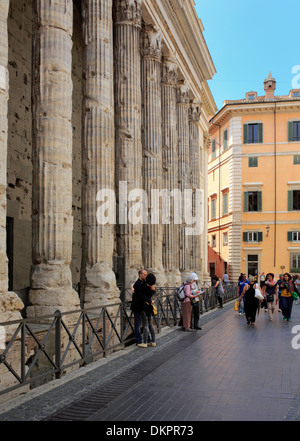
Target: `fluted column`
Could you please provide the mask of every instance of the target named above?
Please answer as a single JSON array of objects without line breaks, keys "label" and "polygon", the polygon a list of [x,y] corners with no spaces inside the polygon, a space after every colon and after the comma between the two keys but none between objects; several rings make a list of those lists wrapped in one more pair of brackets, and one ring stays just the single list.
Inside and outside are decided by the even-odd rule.
[{"label": "fluted column", "polygon": [[[84,238],[83,261],[84,268],[83,287],[85,307],[95,306],[101,303],[116,300],[119,296],[114,273],[112,269],[112,260],[114,244],[114,208],[112,204],[110,213],[105,213],[107,195],[114,190],[115,181],[114,118],[113,71],[113,37],[112,0],[82,0],[84,55],[84,95],[83,170],[84,179],[83,186],[83,228]],[[97,217],[97,208],[101,208]]]},{"label": "fluted column", "polygon": [[143,260],[144,264],[148,271],[156,275],[158,286],[166,286],[166,280],[162,260],[162,248],[163,232],[160,213],[161,213],[160,201],[158,193],[162,187],[162,175],[161,171],[162,159],[162,126],[161,103],[161,35],[149,26],[143,31],[142,52],[143,56],[142,61],[142,129],[144,190],[146,191],[148,205],[144,207],[147,211],[148,223],[144,224],[143,229],[143,242],[142,240]]},{"label": "fluted column", "polygon": [[8,288],[8,261],[6,253],[6,197],[7,175],[7,140],[8,120],[7,116],[8,110],[9,80],[8,71],[8,43],[7,20],[9,4],[9,0],[3,0],[0,4],[0,292],[5,292]]},{"label": "fluted column", "polygon": [[[197,220],[197,225],[204,222],[202,211],[199,212],[199,207],[196,203],[196,198],[199,198],[203,196],[200,192],[200,142],[200,126],[201,104],[193,101],[190,106],[189,113],[190,135],[190,161],[191,183],[191,188],[193,191],[193,215]],[[191,267],[195,273],[196,271],[200,278],[201,266],[201,237],[196,228],[195,229],[195,234],[190,236],[191,253]],[[203,199],[201,203],[205,203]],[[199,192],[197,195],[196,191]],[[201,228],[199,228],[200,232]]]},{"label": "fluted column", "polygon": [[122,201],[119,200],[117,223],[117,244],[118,254],[126,258],[126,286],[135,281],[137,277],[137,271],[142,265],[142,222],[129,217],[129,211],[138,205],[138,199],[135,198],[134,189],[142,189],[142,153],[141,130],[141,60],[140,47],[142,11],[141,6],[141,0],[116,0],[114,4],[114,24],[115,28],[114,41],[115,92],[116,152],[116,178],[117,198],[122,192]]},{"label": "fluted column", "polygon": [[79,303],[78,295],[72,288],[70,265],[72,250],[72,231],[73,227],[72,206],[72,126],[71,122],[72,104],[71,54],[72,43],[73,2],[69,0],[34,0],[33,79],[33,211],[32,215],[33,225],[33,263],[31,283],[29,315],[40,315],[52,313],[57,309],[66,310],[74,309]]},{"label": "fluted column", "polygon": [[177,144],[178,140],[177,131],[177,112],[176,108],[177,92],[176,86],[177,80],[177,66],[173,59],[167,58],[163,58],[162,67],[162,81],[161,85],[162,101],[161,105],[162,109],[162,157],[163,179],[163,188],[169,191],[170,199],[170,203],[169,207],[170,211],[169,221],[163,225],[163,263],[168,285],[173,287],[180,285],[181,279],[179,268],[179,226],[175,221],[175,215],[174,211],[177,204],[176,193],[171,197],[173,191],[178,189],[178,155]]},{"label": "fluted column", "polygon": [[[184,190],[191,188],[190,187],[190,155],[189,136],[190,138],[189,129],[189,108],[190,98],[189,86],[184,81],[178,85],[177,94],[177,107],[178,141],[178,178],[179,188],[184,196]],[[191,250],[189,247],[189,241],[185,231],[186,227],[185,223],[184,206],[183,207],[183,222],[180,227],[179,241],[180,245],[180,250],[179,254],[180,262],[180,269],[183,281],[188,273],[191,271]],[[187,202],[183,200],[184,204]]]}]

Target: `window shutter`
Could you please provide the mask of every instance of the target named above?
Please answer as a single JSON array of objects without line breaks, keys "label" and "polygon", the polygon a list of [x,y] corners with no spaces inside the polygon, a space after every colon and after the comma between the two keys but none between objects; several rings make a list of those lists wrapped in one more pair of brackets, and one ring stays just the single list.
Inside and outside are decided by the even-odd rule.
[{"label": "window shutter", "polygon": [[248,142],[248,124],[244,124],[243,128],[244,134],[244,144],[247,144]]},{"label": "window shutter", "polygon": [[291,142],[293,141],[293,121],[289,121],[288,124],[288,141]]},{"label": "window shutter", "polygon": [[294,191],[290,190],[288,192],[288,211],[292,211],[293,209],[293,192]]},{"label": "window shutter", "polygon": [[293,238],[293,234],[290,230],[288,233],[288,241],[291,242],[292,242]]},{"label": "window shutter", "polygon": [[247,232],[243,232],[243,240],[244,242],[248,242],[248,233]]},{"label": "window shutter", "polygon": [[249,205],[248,192],[244,192],[244,212],[247,212],[249,209]]},{"label": "window shutter", "polygon": [[262,193],[263,192],[259,191],[257,193],[257,211],[262,211]]},{"label": "window shutter", "polygon": [[258,125],[258,142],[261,143],[263,142],[263,125],[264,124],[260,123]]},{"label": "window shutter", "polygon": [[262,242],[263,240],[263,233],[262,232],[258,232],[258,242]]}]

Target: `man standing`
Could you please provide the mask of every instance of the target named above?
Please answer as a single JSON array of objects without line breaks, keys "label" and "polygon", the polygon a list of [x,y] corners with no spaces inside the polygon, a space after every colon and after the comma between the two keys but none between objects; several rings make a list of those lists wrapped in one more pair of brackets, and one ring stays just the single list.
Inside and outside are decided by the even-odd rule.
[{"label": "man standing", "polygon": [[142,287],[146,280],[147,275],[147,271],[143,269],[140,269],[138,273],[138,278],[137,280],[132,287],[132,297],[131,310],[133,311],[134,315],[134,328],[135,336],[137,341],[137,345],[142,343],[141,329],[141,300],[139,296],[139,291]]}]

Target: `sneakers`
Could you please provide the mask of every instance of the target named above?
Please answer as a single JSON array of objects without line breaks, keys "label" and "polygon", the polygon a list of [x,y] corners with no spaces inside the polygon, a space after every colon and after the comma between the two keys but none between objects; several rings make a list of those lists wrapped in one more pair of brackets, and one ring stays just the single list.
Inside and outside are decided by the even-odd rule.
[{"label": "sneakers", "polygon": [[140,343],[136,346],[143,348],[147,348],[147,343]]},{"label": "sneakers", "polygon": [[143,348],[147,348],[149,346],[156,347],[157,344],[154,342],[149,342],[148,344],[146,343],[141,343],[137,344],[137,346]]}]

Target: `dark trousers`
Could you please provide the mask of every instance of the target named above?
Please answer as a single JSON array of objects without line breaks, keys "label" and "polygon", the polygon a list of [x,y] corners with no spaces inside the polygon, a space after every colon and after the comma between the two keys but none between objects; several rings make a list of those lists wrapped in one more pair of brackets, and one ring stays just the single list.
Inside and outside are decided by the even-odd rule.
[{"label": "dark trousers", "polygon": [[291,313],[293,304],[293,298],[292,296],[290,297],[281,297],[281,308],[283,316],[288,319],[291,317]]}]

